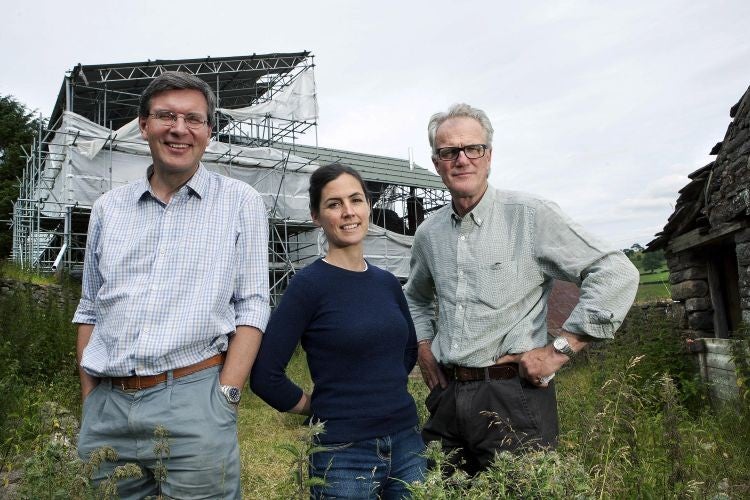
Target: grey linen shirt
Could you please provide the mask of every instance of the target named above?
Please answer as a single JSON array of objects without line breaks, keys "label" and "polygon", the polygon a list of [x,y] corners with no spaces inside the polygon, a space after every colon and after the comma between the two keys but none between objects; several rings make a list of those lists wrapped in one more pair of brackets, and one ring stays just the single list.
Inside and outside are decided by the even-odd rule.
[{"label": "grey linen shirt", "polygon": [[622,252],[612,249],[586,232],[564,214],[555,203],[523,193],[499,190],[489,186],[482,199],[472,211],[459,218],[450,205],[443,207],[421,225],[416,233],[412,251],[410,276],[405,291],[419,340],[432,339],[432,351],[439,363],[476,367],[489,366],[505,354],[522,353],[547,344],[547,303],[554,279],[576,283],[581,289],[579,302],[563,326],[569,332],[599,339],[612,338],[633,302],[639,281],[638,271]]}]

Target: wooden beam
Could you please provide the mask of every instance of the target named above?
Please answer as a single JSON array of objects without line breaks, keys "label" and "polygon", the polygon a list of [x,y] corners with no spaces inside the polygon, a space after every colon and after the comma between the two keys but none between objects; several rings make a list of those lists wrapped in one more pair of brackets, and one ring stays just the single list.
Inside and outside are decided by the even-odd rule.
[{"label": "wooden beam", "polygon": [[721,271],[714,257],[708,257],[707,264],[709,290],[713,311],[713,315],[714,337],[724,339],[728,338],[729,335],[727,313],[726,300],[722,291],[721,282]]},{"label": "wooden beam", "polygon": [[742,229],[748,225],[744,222],[739,222],[735,223],[721,225],[711,229],[708,233],[702,234],[706,228],[698,228],[681,235],[674,237],[670,242],[667,247],[670,252],[677,253],[695,247],[711,243],[726,237],[737,231]]}]

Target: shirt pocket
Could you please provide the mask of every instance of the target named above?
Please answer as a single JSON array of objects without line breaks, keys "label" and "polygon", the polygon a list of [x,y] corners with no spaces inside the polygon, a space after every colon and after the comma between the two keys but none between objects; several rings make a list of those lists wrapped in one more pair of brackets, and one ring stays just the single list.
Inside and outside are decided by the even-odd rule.
[{"label": "shirt pocket", "polygon": [[519,276],[518,275],[518,262],[514,260],[509,260],[511,261],[480,263],[477,273],[477,286],[476,291],[478,302],[492,308],[500,308],[505,306],[510,302],[516,300]]}]

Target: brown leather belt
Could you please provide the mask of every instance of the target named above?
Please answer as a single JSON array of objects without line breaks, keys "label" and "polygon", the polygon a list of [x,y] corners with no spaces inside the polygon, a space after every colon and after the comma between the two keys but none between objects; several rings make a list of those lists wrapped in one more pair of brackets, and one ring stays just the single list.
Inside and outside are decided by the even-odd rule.
[{"label": "brown leather belt", "polygon": [[519,372],[517,363],[504,363],[482,368],[476,368],[456,366],[451,366],[441,365],[442,370],[448,379],[463,382],[485,380],[502,380],[515,378]]},{"label": "brown leather belt", "polygon": [[[168,377],[167,372],[155,375],[147,376],[111,377],[112,386],[124,390],[140,390],[149,388],[166,381]],[[173,379],[177,379],[208,368],[223,364],[226,357],[226,353],[221,353],[194,364],[173,370]]]}]

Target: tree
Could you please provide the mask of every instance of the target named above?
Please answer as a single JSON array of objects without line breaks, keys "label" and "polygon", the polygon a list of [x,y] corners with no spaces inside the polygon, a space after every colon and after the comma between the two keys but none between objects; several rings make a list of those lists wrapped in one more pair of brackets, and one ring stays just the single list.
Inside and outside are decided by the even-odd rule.
[{"label": "tree", "polygon": [[18,181],[22,175],[26,160],[26,156],[22,148],[29,150],[40,123],[38,118],[21,103],[12,96],[0,96],[0,258],[4,258],[10,255],[12,244],[12,233],[8,223],[12,219],[13,203],[18,196]]},{"label": "tree", "polygon": [[643,253],[642,264],[644,271],[648,272],[652,272],[657,269],[663,266],[665,262],[664,254],[662,250],[657,250]]}]

